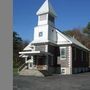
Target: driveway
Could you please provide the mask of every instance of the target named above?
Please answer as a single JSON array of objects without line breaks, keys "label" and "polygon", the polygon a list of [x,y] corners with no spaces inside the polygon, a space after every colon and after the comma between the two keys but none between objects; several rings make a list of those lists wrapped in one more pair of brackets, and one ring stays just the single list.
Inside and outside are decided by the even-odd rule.
[{"label": "driveway", "polygon": [[85,73],[70,75],[56,75],[45,77],[38,77],[24,76],[14,76],[13,83],[13,90],[90,90],[90,72],[86,73]]}]

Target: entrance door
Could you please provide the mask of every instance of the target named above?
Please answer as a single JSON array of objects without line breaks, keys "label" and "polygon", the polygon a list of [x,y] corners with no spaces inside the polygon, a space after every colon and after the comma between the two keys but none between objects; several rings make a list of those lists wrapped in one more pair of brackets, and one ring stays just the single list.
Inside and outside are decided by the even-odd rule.
[{"label": "entrance door", "polygon": [[45,65],[45,56],[39,56],[37,60],[37,65]]},{"label": "entrance door", "polygon": [[37,61],[37,69],[39,70],[43,70],[43,69],[46,64],[45,62],[46,62],[45,56],[38,56]]}]

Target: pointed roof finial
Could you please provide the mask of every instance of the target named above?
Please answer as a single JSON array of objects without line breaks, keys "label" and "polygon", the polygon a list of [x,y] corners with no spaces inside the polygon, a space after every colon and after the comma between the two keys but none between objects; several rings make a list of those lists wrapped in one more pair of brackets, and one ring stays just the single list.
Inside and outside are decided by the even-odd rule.
[{"label": "pointed roof finial", "polygon": [[53,8],[50,2],[48,1],[50,0],[45,0],[44,4],[43,4],[37,12],[36,14],[38,15],[46,13],[49,13],[55,16],[56,16],[56,13]]}]

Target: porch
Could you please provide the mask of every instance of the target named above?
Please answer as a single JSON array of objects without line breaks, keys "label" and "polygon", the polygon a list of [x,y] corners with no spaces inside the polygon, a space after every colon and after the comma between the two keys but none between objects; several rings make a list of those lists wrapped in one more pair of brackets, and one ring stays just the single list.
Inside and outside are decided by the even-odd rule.
[{"label": "porch", "polygon": [[39,51],[29,51],[25,52],[20,52],[18,53],[22,55],[19,56],[25,58],[25,62],[27,66],[27,69],[31,69],[44,70],[48,70],[48,57],[51,57],[52,60],[50,61],[53,61],[53,55],[51,53]]}]

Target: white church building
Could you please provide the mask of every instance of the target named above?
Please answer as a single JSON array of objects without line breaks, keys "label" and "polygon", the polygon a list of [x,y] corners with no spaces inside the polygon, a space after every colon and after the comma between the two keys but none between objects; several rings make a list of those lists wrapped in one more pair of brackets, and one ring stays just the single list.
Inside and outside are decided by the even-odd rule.
[{"label": "white church building", "polygon": [[38,22],[37,26],[34,27],[34,36],[33,41],[28,44],[21,52],[18,53],[20,54],[19,57],[24,58],[25,62],[25,66],[20,72],[21,76],[22,74],[27,75],[31,75],[31,73],[34,73],[32,75],[37,74],[32,72],[34,72],[36,71],[42,73],[40,74],[45,75],[47,73],[51,75],[56,74],[71,74],[83,72],[88,71],[89,57],[89,52],[88,48],[87,48],[74,38],[71,37],[62,32],[58,29],[56,28],[55,23],[55,18],[57,17],[56,13],[53,8],[49,0],[46,0],[44,3],[37,12],[36,14],[38,17]]}]

